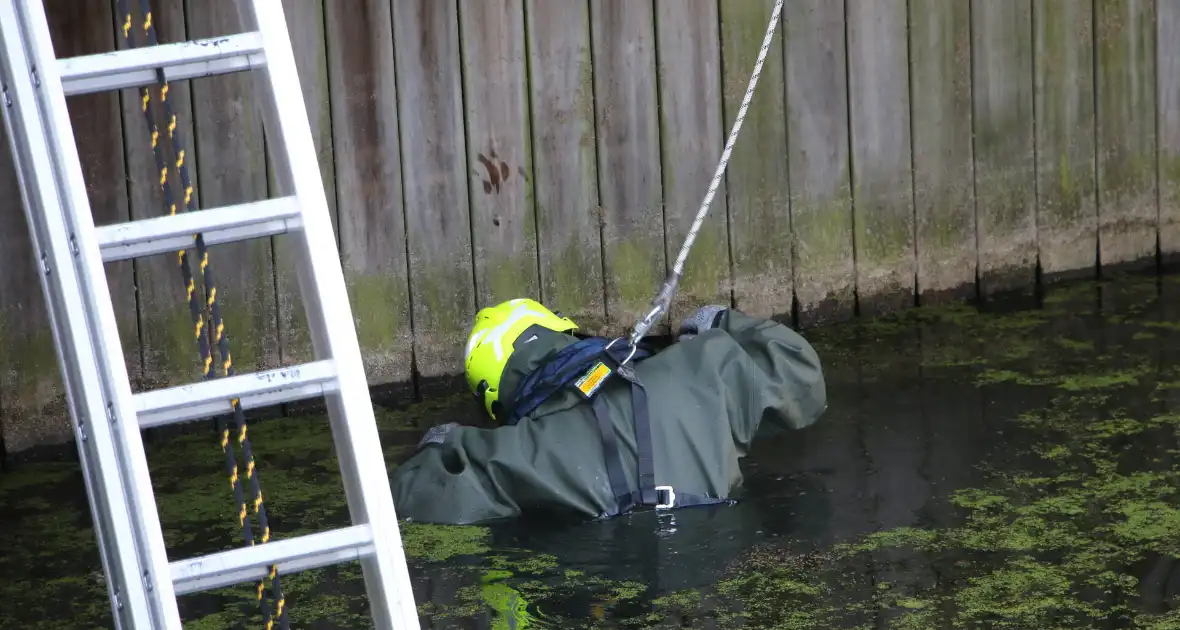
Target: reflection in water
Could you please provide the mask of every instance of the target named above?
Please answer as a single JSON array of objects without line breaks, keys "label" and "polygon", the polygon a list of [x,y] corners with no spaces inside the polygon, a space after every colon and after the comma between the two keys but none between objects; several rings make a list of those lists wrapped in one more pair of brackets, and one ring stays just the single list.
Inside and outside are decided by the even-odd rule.
[{"label": "reflection in water", "polygon": [[[1180,278],[1166,277],[1077,284],[1050,291],[1036,311],[984,312],[969,308],[922,308],[898,317],[809,331],[828,371],[830,409],[820,422],[798,433],[766,429],[744,463],[746,482],[738,504],[659,513],[647,512],[586,524],[513,522],[482,529],[408,525],[403,533],[425,628],[693,627],[698,628],[1180,628],[1175,598],[1180,591],[1180,439]],[[105,596],[74,463],[27,464],[0,477],[6,516],[0,550],[0,628],[88,627],[107,623]],[[290,536],[345,523],[334,457],[321,422],[288,420],[258,424],[254,438],[277,532]],[[234,544],[232,500],[214,481],[220,462],[207,434],[154,445],[150,458],[172,556],[212,552]],[[297,627],[367,628],[360,573],[354,566],[290,576],[284,581]],[[420,428],[465,416],[467,400],[446,399],[380,415],[391,468],[405,457]],[[248,586],[183,599],[183,609],[193,628],[248,627],[260,623]]]}]

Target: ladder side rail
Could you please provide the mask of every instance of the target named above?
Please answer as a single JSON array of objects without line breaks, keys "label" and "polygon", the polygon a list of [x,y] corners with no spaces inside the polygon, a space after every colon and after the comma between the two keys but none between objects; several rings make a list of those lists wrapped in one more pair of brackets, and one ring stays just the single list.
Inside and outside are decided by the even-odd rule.
[{"label": "ladder side rail", "polygon": [[30,37],[30,59],[40,76],[36,87],[48,137],[50,154],[57,163],[58,189],[62,192],[64,229],[62,236],[71,234],[76,252],[72,261],[78,281],[76,286],[87,325],[76,330],[87,330],[93,338],[98,380],[92,392],[101,392],[106,404],[110,433],[121,470],[125,496],[132,515],[133,536],[143,569],[142,576],[155,623],[150,627],[168,630],[182,630],[157,508],[137,419],[120,339],[75,140],[44,8],[40,0],[21,0],[19,15]]},{"label": "ladder side rail", "polygon": [[[317,357],[336,360],[341,389],[326,396],[334,440],[353,524],[370,524],[374,530],[374,554],[362,561],[374,621],[379,629],[420,627],[382,449],[375,421],[350,304],[307,113],[281,0],[236,0],[243,28],[261,32],[267,56],[267,66],[255,70],[255,92],[268,136],[276,140],[268,144],[280,194],[296,194],[303,210],[303,229],[291,235],[297,255],[297,271],[312,343]],[[292,98],[280,98],[279,94],[291,94]]]},{"label": "ladder side rail", "polygon": [[[78,372],[77,349],[71,345],[69,335],[63,333],[64,310],[61,292],[50,281],[49,276],[41,271],[38,275],[44,299],[75,440],[95,536],[99,546],[100,565],[110,587],[106,589],[116,630],[121,630],[128,623],[125,618],[127,613],[121,608],[121,592],[125,590],[126,577],[115,562],[118,551],[114,548],[110,532],[113,526],[110,516],[111,503],[107,498],[100,472],[101,462],[94,451],[96,441],[88,439],[86,426],[78,423],[85,415],[78,389],[81,378]],[[3,87],[5,105],[3,119],[33,251],[38,261],[45,250],[41,243],[47,241],[41,234],[44,229],[43,221],[33,219],[36,214],[44,215],[47,211],[39,198],[35,198],[35,185],[28,168],[30,158],[24,155],[29,145],[18,140],[25,132],[14,118],[21,114],[12,111],[13,104],[9,99],[7,76],[12,76],[11,68],[0,62],[0,83]],[[6,53],[3,60],[14,58]]]},{"label": "ladder side rail", "polygon": [[25,41],[14,0],[0,2],[0,71],[6,78],[4,118],[18,179],[31,241],[43,267],[38,274],[46,304],[70,413],[104,572],[109,584],[107,590],[116,627],[138,628],[151,626],[151,614],[144,585],[139,578],[143,569],[136,548],[130,513],[119,507],[127,504],[111,430],[107,423],[96,370],[82,368],[97,364],[89,335],[75,335],[72,331],[85,328],[85,314],[77,300],[78,285],[56,185],[56,174],[37,103]]}]

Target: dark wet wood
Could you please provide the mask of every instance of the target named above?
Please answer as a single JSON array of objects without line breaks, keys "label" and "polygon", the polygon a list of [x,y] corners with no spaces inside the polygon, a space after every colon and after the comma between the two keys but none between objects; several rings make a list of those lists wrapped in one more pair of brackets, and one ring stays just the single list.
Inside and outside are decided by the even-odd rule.
[{"label": "dark wet wood", "polygon": [[[656,69],[656,46],[652,2],[648,0],[590,0],[591,24],[597,130],[600,200],[602,216],[607,312],[610,330],[618,333],[631,328],[637,319],[648,312],[650,303],[667,271],[664,249],[662,179]],[[664,326],[656,326],[651,331],[658,334]]]},{"label": "dark wet wood", "polygon": [[409,380],[411,374],[412,356],[411,318],[406,254],[399,125],[390,2],[384,0],[362,0],[351,11],[329,10],[325,17],[332,120],[332,139],[339,211],[339,239],[346,282],[368,379],[371,385]]},{"label": "dark wet wood", "polygon": [[1027,0],[972,0],[972,24],[975,180],[980,287],[982,294],[989,295],[999,291],[1032,289],[1035,284],[1037,255],[1033,103],[1031,3]]},{"label": "dark wet wood", "polygon": [[1093,16],[1091,2],[1073,1],[1035,0],[1034,4],[1036,151],[1037,222],[1039,259],[1046,283],[1080,274],[1092,275],[1097,261],[1097,210],[1094,133],[1081,131],[1095,129],[1093,54]]},{"label": "dark wet wood", "polygon": [[[261,200],[269,197],[261,115],[254,98],[258,96],[250,74],[239,73],[202,79],[192,83],[193,107],[196,130],[196,165],[200,189],[200,208],[205,209]],[[270,238],[210,247],[209,256],[234,363],[239,372],[276,367],[280,362],[274,268]],[[190,40],[242,31],[234,0],[211,0],[200,5],[188,3],[186,21]],[[174,308],[178,318],[189,319],[183,293],[178,292]],[[199,365],[196,346],[192,348],[194,365]]]},{"label": "dark wet wood", "polygon": [[541,295],[547,305],[573,318],[585,331],[601,331],[605,322],[605,313],[594,102],[593,65],[591,54],[589,4],[582,2],[554,2],[547,0],[528,0],[526,5],[531,113],[533,180],[540,262]]},{"label": "dark wet wood", "polygon": [[[674,264],[715,173],[728,134],[729,124],[723,128],[721,51],[717,0],[655,0],[659,67],[658,78],[664,208],[665,253],[669,267]],[[680,282],[668,316],[675,327],[700,306],[711,304],[728,306],[731,299],[731,280],[726,181],[722,179],[684,265]],[[735,113],[741,98],[729,104]],[[789,303],[779,312],[789,312]],[[752,50],[757,51],[760,38]]]},{"label": "dark wet wood", "polygon": [[472,270],[470,207],[467,186],[461,71],[456,3],[433,0],[406,0],[392,4],[399,119],[406,122],[401,127],[401,149],[416,363],[419,372],[427,377],[461,373],[465,335],[476,310]]},{"label": "dark wet wood", "polygon": [[539,298],[536,215],[534,205],[532,155],[531,147],[524,8],[524,0],[461,0],[459,6],[463,69],[467,163],[466,179],[471,203],[471,220],[478,307],[486,306],[521,297]]},{"label": "dark wet wood", "polygon": [[913,126],[913,178],[918,265],[917,284],[921,302],[928,303],[950,297],[962,298],[975,295],[976,246],[971,124],[971,91],[970,4],[964,1],[930,0],[912,0],[909,6],[910,28],[910,71]]},{"label": "dark wet wood", "polygon": [[[755,316],[768,316],[791,312],[794,294],[789,169],[792,159],[788,155],[786,93],[779,87],[784,85],[783,23],[784,15],[772,40],[754,96],[748,108],[739,140],[733,150],[726,174],[726,185],[733,270],[733,298],[737,309]],[[774,0],[739,0],[720,3],[720,18],[723,108],[725,116],[723,134],[730,132],[748,85],[774,4]],[[789,4],[784,6],[784,14],[790,13]]]},{"label": "dark wet wood", "polygon": [[905,0],[847,0],[849,90],[857,287],[861,312],[869,314],[898,309],[912,304],[915,285],[914,217],[908,73],[907,13]]}]

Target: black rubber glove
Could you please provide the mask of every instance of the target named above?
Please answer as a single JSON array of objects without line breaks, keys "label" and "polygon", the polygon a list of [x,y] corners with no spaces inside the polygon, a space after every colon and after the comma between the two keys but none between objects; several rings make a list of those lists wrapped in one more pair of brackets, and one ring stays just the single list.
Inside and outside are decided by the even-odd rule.
[{"label": "black rubber glove", "polygon": [[452,430],[460,425],[456,421],[444,424],[435,426],[429,429],[419,442],[417,446],[419,450],[431,444],[441,444]]},{"label": "black rubber glove", "polygon": [[677,335],[677,341],[682,341],[690,339],[700,333],[717,326],[727,307],[718,305],[708,305],[700,308],[682,322]]}]

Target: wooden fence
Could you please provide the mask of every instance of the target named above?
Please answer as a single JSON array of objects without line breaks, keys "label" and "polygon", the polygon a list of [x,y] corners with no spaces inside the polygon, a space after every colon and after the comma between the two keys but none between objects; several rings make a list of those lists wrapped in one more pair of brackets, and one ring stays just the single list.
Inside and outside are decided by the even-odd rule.
[{"label": "wooden fence", "polygon": [[[797,312],[801,323],[887,310],[942,296],[987,295],[1102,265],[1148,263],[1180,249],[1180,0],[790,0],[724,183],[691,256],[672,317],[677,320],[699,303],[729,303],[757,315]],[[645,308],[692,221],[748,81],[773,1],[747,0],[284,0],[371,383],[459,373],[465,330],[477,306],[522,295],[538,297],[593,330],[621,331]],[[8,152],[0,169],[0,417],[9,450],[69,437],[56,360]],[[171,91],[202,208],[268,197],[272,180],[248,76],[236,75],[175,84]],[[307,360],[310,352],[286,244],[279,238],[211,248],[236,364],[247,371]],[[70,108],[98,224],[162,214],[149,138],[134,90],[73,98]],[[197,364],[180,275],[171,256],[108,266],[127,362],[138,389],[196,380]],[[110,0],[47,0],[59,57],[107,51],[122,45]],[[231,0],[153,0],[153,20],[164,42],[238,32]]]}]

